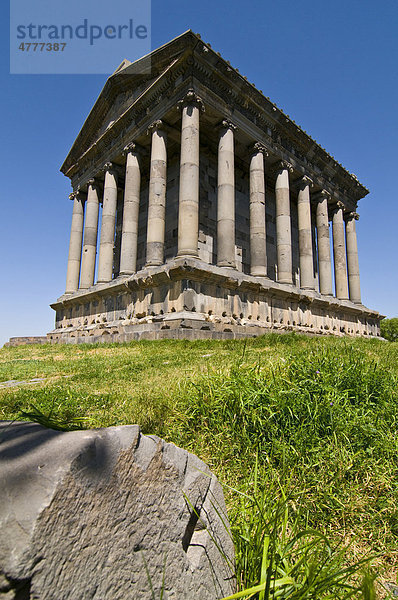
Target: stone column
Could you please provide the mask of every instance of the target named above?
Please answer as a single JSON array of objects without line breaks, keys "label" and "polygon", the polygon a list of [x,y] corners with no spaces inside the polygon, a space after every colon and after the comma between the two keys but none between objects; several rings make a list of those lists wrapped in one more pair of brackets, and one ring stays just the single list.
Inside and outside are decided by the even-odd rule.
[{"label": "stone column", "polygon": [[289,178],[289,172],[293,171],[292,166],[287,161],[281,160],[277,166],[277,175],[275,188],[276,200],[276,226],[277,248],[277,279],[279,283],[292,284],[292,251],[291,228],[290,203]]},{"label": "stone column", "polygon": [[84,218],[84,201],[79,191],[74,191],[69,197],[73,202],[73,209],[71,230],[67,271],[66,288],[65,293],[70,294],[78,290],[79,283],[80,267],[82,247],[83,226]]},{"label": "stone column", "polygon": [[344,206],[342,202],[337,202],[337,205],[333,213],[333,240],[334,262],[336,297],[340,299],[345,300],[349,298],[348,291],[347,271],[346,262],[345,231],[343,215],[343,208]]},{"label": "stone column", "polygon": [[189,91],[183,100],[179,102],[177,107],[182,111],[180,171],[179,194],[178,244],[178,256],[191,256],[198,257],[199,207],[199,114],[204,111],[203,101],[193,91]]},{"label": "stone column", "polygon": [[350,212],[346,218],[346,234],[347,256],[348,277],[349,287],[349,297],[352,302],[360,304],[361,303],[360,280],[359,274],[358,253],[355,221],[359,219],[359,215],[355,212]]},{"label": "stone column", "polygon": [[94,285],[94,280],[97,240],[99,205],[99,189],[97,184],[93,178],[88,181],[88,191],[86,205],[86,216],[84,228],[84,234],[82,260],[81,271],[80,288],[86,289]]},{"label": "stone column", "polygon": [[322,190],[317,197],[316,214],[317,242],[319,273],[319,285],[320,293],[324,295],[333,295],[332,278],[332,271],[330,247],[329,225],[328,206],[328,200],[330,200],[330,195],[326,190]]},{"label": "stone column", "polygon": [[217,265],[221,267],[228,267],[235,268],[236,264],[235,259],[235,190],[234,167],[234,132],[237,128],[230,121],[224,120],[221,125],[218,149],[218,178],[217,201]]},{"label": "stone column", "polygon": [[138,232],[139,204],[140,204],[140,191],[141,177],[139,157],[136,144],[132,143],[125,147],[124,152],[126,156],[125,188],[124,195],[122,233],[120,263],[120,275],[130,275],[136,272],[137,256]]},{"label": "stone column", "polygon": [[117,203],[117,174],[112,164],[109,162],[104,165],[105,174],[103,203],[101,229],[99,254],[98,269],[98,283],[105,283],[112,280],[113,266],[113,260],[115,236],[115,227]]},{"label": "stone column", "polygon": [[301,289],[315,289],[314,273],[313,250],[311,213],[310,192],[310,188],[313,187],[313,182],[309,177],[305,176],[300,179],[298,195],[298,223],[299,245],[300,284]]},{"label": "stone column", "polygon": [[167,137],[162,121],[158,120],[150,125],[147,131],[152,133],[150,172],[148,212],[147,235],[147,243],[146,266],[155,266],[163,264],[164,260],[165,216],[166,207],[167,159],[166,145]]},{"label": "stone column", "polygon": [[252,149],[252,154],[250,164],[250,204],[249,208],[250,212],[250,272],[252,276],[256,276],[267,277],[266,237],[265,185],[264,158],[269,155],[264,145],[260,143],[256,143]]}]

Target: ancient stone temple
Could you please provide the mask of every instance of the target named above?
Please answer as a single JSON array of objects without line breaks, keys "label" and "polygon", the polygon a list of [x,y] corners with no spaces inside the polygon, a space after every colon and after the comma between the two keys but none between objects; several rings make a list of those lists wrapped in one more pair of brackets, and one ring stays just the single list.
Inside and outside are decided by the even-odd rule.
[{"label": "ancient stone temple", "polygon": [[51,342],[116,341],[170,337],[211,338],[254,336],[271,331],[289,330],[332,335],[379,335],[380,315],[361,304],[356,231],[357,204],[369,191],[273,103],[197,35],[189,31],[134,63],[125,60],[109,79],[86,120],[61,169],[71,179],[73,210],[65,293],[53,304],[57,326],[48,336]]}]

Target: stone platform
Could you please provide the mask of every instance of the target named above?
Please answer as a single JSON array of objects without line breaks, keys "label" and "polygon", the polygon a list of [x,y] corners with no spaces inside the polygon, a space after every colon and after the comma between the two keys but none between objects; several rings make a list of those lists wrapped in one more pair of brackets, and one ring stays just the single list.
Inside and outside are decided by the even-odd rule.
[{"label": "stone platform", "polygon": [[131,340],[173,338],[178,339],[227,339],[252,337],[271,332],[293,331],[315,335],[346,335],[375,337],[379,335],[379,314],[359,304],[324,295],[312,290],[304,291],[297,287],[281,284],[266,278],[254,277],[235,270],[213,266],[196,259],[178,258],[158,267],[147,267],[128,277],[120,277],[107,284],[96,284],[89,290],[80,290],[71,295],[63,295],[51,306],[56,312],[56,328],[46,336],[51,343],[112,342],[122,342]]}]

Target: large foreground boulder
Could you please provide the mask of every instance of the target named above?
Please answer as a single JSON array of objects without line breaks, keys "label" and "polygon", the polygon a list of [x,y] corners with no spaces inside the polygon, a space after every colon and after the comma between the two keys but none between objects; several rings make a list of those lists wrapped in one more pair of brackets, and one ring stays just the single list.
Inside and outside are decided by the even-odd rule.
[{"label": "large foreground boulder", "polygon": [[34,423],[0,422],[0,598],[10,600],[143,600],[161,597],[162,588],[164,600],[216,600],[231,593],[234,586],[232,568],[233,548],[226,518],[222,488],[204,463],[195,456],[155,436],[144,436],[136,425],[72,432],[53,431]]}]

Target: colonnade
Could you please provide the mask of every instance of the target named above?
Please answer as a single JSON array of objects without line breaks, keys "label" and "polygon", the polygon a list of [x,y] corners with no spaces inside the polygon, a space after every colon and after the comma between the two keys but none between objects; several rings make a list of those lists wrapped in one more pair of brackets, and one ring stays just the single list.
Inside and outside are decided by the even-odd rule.
[{"label": "colonnade", "polygon": [[[355,222],[359,215],[353,212],[344,212],[344,204],[334,201],[326,190],[312,194],[313,183],[308,176],[303,176],[293,184],[298,186],[298,219],[300,286],[304,290],[314,290],[316,285],[314,274],[314,246],[317,251],[319,290],[322,295],[332,295],[332,260],[330,248],[329,219],[332,220],[335,293],[337,298],[361,303]],[[181,114],[181,142],[177,257],[198,257],[199,213],[199,133],[200,115],[204,110],[203,101],[191,90],[178,104]],[[71,294],[80,289],[87,289],[94,285],[100,197],[100,187],[95,179],[89,179],[86,194],[77,191],[72,194],[73,210],[67,276],[66,294]],[[236,126],[226,118],[219,126],[218,140],[217,221],[217,266],[227,268],[235,268],[235,193],[234,142]],[[156,120],[149,128],[151,143],[146,247],[146,266],[158,266],[164,264],[167,168],[167,128],[161,120]],[[250,225],[250,274],[256,277],[267,278],[265,188],[265,158],[269,157],[266,147],[257,141],[250,149],[250,196],[249,203]],[[126,159],[120,261],[120,276],[127,276],[136,273],[141,174],[140,149],[134,142],[123,149]],[[277,282],[292,285],[292,245],[290,203],[290,193],[292,166],[284,159],[271,166],[275,173]],[[118,183],[118,173],[114,164],[108,162],[103,167],[104,178],[97,283],[108,283],[112,280]],[[312,216],[314,210],[316,223],[316,245],[313,240]]]}]

